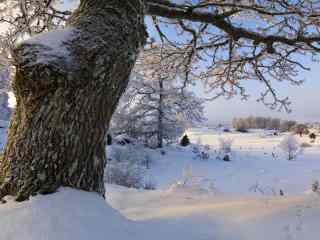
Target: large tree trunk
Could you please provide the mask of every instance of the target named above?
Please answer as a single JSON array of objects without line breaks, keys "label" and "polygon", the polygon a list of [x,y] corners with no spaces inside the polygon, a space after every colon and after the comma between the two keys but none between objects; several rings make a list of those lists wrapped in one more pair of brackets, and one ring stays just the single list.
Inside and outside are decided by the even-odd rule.
[{"label": "large tree trunk", "polygon": [[[144,22],[144,8],[142,0],[82,0],[79,8],[71,18],[65,31],[59,31],[40,36],[34,40],[23,43],[14,50],[15,63],[17,71],[13,86],[17,101],[17,107],[9,129],[8,139],[3,158],[0,163],[0,182],[2,186],[0,190],[0,199],[7,195],[14,195],[18,201],[26,200],[30,195],[38,193],[51,193],[61,186],[65,186],[97,192],[103,196],[105,191],[103,181],[105,158],[105,137],[110,119],[120,97],[127,85],[130,73],[135,61],[140,47],[144,44],[146,36]],[[53,40],[55,44],[49,45]],[[62,36],[67,36],[61,41]]]}]

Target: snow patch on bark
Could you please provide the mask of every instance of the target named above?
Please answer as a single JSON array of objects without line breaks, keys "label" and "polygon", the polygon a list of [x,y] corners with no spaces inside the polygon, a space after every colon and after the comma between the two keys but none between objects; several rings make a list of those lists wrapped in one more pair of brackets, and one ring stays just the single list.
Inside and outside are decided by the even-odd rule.
[{"label": "snow patch on bark", "polygon": [[77,31],[75,27],[71,27],[64,29],[60,30],[56,30],[40,34],[25,41],[20,44],[23,45],[27,45],[40,46],[46,48],[40,52],[37,56],[37,60],[33,64],[43,63],[44,64],[49,63],[52,58],[62,57],[67,60],[71,56],[67,43],[70,43],[75,36]]}]

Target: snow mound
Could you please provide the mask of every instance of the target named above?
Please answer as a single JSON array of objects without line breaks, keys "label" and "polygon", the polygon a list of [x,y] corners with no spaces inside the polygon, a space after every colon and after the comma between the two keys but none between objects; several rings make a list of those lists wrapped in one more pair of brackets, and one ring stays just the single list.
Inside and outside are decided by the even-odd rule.
[{"label": "snow mound", "polygon": [[136,239],[130,228],[134,224],[122,216],[107,204],[104,199],[95,194],[68,188],[63,188],[57,193],[51,195],[34,197],[29,201],[21,203],[10,201],[6,204],[0,205],[0,240],[7,240],[72,240],[70,239],[83,240],[113,239],[116,240]]}]

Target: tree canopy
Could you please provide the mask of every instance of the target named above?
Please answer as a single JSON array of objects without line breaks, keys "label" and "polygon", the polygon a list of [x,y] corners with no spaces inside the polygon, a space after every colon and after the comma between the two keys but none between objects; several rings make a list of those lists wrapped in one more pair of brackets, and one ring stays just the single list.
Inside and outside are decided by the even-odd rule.
[{"label": "tree canopy", "polygon": [[[261,82],[265,88],[259,99],[271,108],[283,108],[287,110],[290,103],[287,97],[281,98],[274,86],[274,81],[286,81],[297,86],[303,82],[299,75],[299,71],[310,69],[300,59],[306,57],[316,62],[316,56],[320,49],[320,0],[294,0],[290,1],[272,0],[150,0],[145,0],[145,13],[152,17],[152,22],[159,35],[159,39],[165,44],[169,44],[177,50],[175,54],[181,61],[186,69],[185,74],[185,83],[189,83],[192,76],[201,79],[205,82],[207,89],[211,91],[213,99],[219,96],[225,96],[230,97],[238,93],[247,99],[248,95],[243,84],[250,80]],[[72,8],[61,7],[74,2],[77,6],[78,0],[65,1],[47,0],[1,0],[0,5],[0,25],[2,30],[0,37],[1,50],[5,54],[16,42],[29,36],[56,28],[64,24],[72,13]],[[167,34],[173,30],[176,34]],[[80,0],[85,2],[90,0]]]}]

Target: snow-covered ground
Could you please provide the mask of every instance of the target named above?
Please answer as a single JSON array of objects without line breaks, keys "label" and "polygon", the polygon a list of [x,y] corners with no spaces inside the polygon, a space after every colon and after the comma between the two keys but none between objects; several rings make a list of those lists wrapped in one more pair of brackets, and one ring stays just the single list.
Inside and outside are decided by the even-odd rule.
[{"label": "snow-covered ground", "polygon": [[[157,185],[161,188],[166,188],[181,178],[183,173],[183,169],[191,168],[194,179],[213,183],[219,192],[241,194],[268,195],[277,193],[281,190],[286,194],[290,194],[301,193],[309,190],[312,183],[316,180],[320,180],[320,146],[318,140],[309,147],[303,149],[294,161],[288,161],[286,155],[279,147],[280,141],[288,134],[281,134],[278,136],[274,136],[269,132],[257,130],[253,130],[249,133],[235,133],[237,132],[226,133],[206,128],[200,129],[192,129],[188,134],[193,143],[199,142],[210,145],[210,159],[206,160],[197,159],[192,152],[192,147],[183,148],[179,147],[175,148],[171,147],[166,150],[166,155],[162,157],[158,155],[150,173],[154,178]],[[219,151],[219,138],[228,139],[233,139],[231,158],[231,162],[225,162],[216,158]],[[308,136],[296,137],[300,143],[310,143]]]},{"label": "snow-covered ground", "polygon": [[[316,179],[320,180],[320,146],[317,141],[307,148],[293,161],[288,161],[278,146],[284,135],[274,136],[264,131],[253,131],[247,134],[233,133],[226,133],[206,128],[189,130],[188,134],[192,142],[199,142],[210,145],[210,158],[206,160],[197,159],[192,151],[192,146],[184,148],[177,146],[166,147],[164,156],[158,151],[151,151],[152,163],[147,173],[156,182],[157,190],[144,190],[130,189],[115,185],[106,185],[107,193],[105,201],[94,193],[88,193],[67,188],[60,189],[58,193],[47,196],[37,196],[26,202],[20,203],[10,202],[0,206],[0,240],[52,240],[56,239],[67,240],[71,239],[84,240],[112,239],[121,240],[137,239],[142,240],[152,239],[157,240],[211,240],[215,239],[224,240],[313,240],[319,238],[320,194],[311,192],[311,183]],[[220,137],[233,139],[231,162],[225,162],[217,158]],[[300,142],[310,142],[307,137],[299,138]],[[281,189],[285,196],[279,195]]]}]

